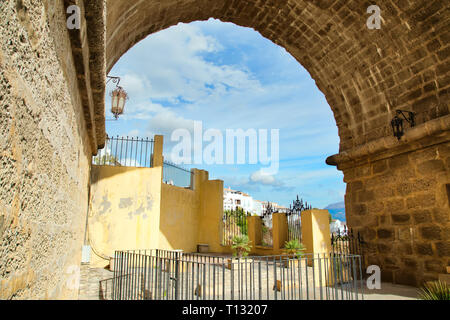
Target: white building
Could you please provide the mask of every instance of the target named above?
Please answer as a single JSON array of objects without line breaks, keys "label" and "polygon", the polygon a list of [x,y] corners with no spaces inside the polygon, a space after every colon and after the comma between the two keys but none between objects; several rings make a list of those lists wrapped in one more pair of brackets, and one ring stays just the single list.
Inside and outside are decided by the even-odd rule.
[{"label": "white building", "polygon": [[238,208],[240,208],[247,212],[252,212],[253,214],[253,198],[247,194],[240,191],[233,190],[230,188],[225,188],[224,191],[224,210],[235,210]]},{"label": "white building", "polygon": [[339,220],[333,220],[330,224],[330,232],[333,233],[337,234],[339,231],[341,235],[343,235],[345,230],[346,224],[346,223]]},{"label": "white building", "polygon": [[230,188],[224,188],[224,210],[235,210],[238,208],[244,209],[243,210],[252,214],[261,215],[263,211],[264,202],[259,201],[254,199],[249,195],[241,191],[233,190]]}]

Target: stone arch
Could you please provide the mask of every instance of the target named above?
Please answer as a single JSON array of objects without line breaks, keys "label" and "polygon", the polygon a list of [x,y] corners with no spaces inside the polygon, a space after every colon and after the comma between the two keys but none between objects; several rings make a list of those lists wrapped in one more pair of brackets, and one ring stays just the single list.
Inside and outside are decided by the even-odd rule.
[{"label": "stone arch", "polygon": [[447,92],[439,84],[446,54],[440,51],[445,39],[436,30],[440,27],[444,31],[445,23],[433,25],[425,22],[431,18],[438,19],[439,14],[445,11],[445,5],[439,1],[432,2],[418,1],[413,5],[406,6],[395,1],[388,1],[381,6],[383,22],[382,30],[369,30],[366,25],[368,4],[364,1],[271,0],[267,1],[250,0],[246,1],[216,0],[140,1],[114,0],[106,3],[106,68],[108,72],[118,59],[135,44],[150,34],[181,22],[185,23],[213,18],[243,26],[253,28],[267,38],[286,49],[308,70],[319,88],[325,95],[333,111],[339,131],[341,151],[346,151],[391,134],[390,121],[396,109],[411,109],[416,112],[418,124],[448,114]]},{"label": "stone arch", "polygon": [[[450,77],[450,2],[445,0],[379,0],[383,22],[381,30],[368,30],[366,26],[368,1],[358,0],[76,0],[53,1],[12,0],[0,2],[0,146],[2,153],[0,172],[0,235],[5,253],[0,260],[0,298],[61,298],[77,296],[77,289],[72,284],[70,270],[80,262],[86,214],[88,210],[88,193],[91,157],[105,142],[105,74],[128,49],[148,35],[178,23],[214,18],[253,28],[269,39],[287,49],[311,74],[333,109],[341,140],[340,152],[326,161],[342,170],[347,187],[346,202],[348,224],[362,232],[367,243],[367,261],[381,267],[384,279],[400,283],[418,284],[425,280],[436,279],[450,263],[450,128],[449,101]],[[389,125],[396,109],[413,110],[417,115],[417,127],[408,129],[400,141],[393,137]],[[79,5],[81,14],[81,28],[68,30],[66,9],[71,5]]]},{"label": "stone arch", "polygon": [[[448,237],[450,210],[448,191],[450,183],[450,132],[449,97],[450,79],[448,14],[450,6],[444,1],[418,1],[410,2],[387,0],[380,4],[382,23],[381,29],[369,30],[367,24],[369,2],[360,0],[339,1],[335,0],[194,0],[150,1],[106,0],[105,68],[108,72],[115,63],[127,50],[150,34],[177,24],[212,18],[255,29],[263,36],[283,47],[309,72],[319,88],[324,94],[334,114],[340,138],[340,153],[327,159],[327,163],[336,166],[344,172],[344,180],[347,184],[346,203],[348,225],[363,233],[367,242],[366,263],[381,265],[384,280],[416,285],[427,279],[436,278],[448,263],[450,243]],[[416,128],[409,129],[400,141],[393,137],[390,122],[398,108],[416,113]]]}]

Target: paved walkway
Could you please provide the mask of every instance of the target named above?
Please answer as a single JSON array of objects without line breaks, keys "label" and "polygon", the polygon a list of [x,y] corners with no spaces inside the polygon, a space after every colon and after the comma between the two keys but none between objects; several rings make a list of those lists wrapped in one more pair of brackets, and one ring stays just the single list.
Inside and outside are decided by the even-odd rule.
[{"label": "paved walkway", "polygon": [[79,300],[99,300],[100,298],[99,282],[102,280],[108,279],[113,277],[113,272],[103,268],[92,268],[88,265],[82,265],[81,268],[80,286],[79,293]]},{"label": "paved walkway", "polygon": [[[100,292],[99,281],[112,278],[113,273],[110,271],[105,269],[91,268],[87,265],[82,266],[79,300],[99,300],[102,295],[107,292]],[[412,300],[417,299],[417,293],[418,289],[413,287],[392,284],[390,283],[382,283],[381,290],[370,290],[365,287],[365,281],[363,284],[364,300]],[[269,299],[274,298],[271,296],[275,293],[271,287],[269,289],[270,295]],[[236,299],[240,290],[236,290]],[[217,287],[218,291],[221,292],[221,287]],[[310,299],[314,299],[311,293],[310,295]],[[190,298],[197,299],[196,295]],[[106,291],[104,284],[103,291]],[[190,288],[194,293],[194,288]],[[319,295],[318,293],[316,299],[318,299]],[[303,298],[307,296],[303,294]],[[269,280],[272,284],[272,279]],[[107,288],[109,293],[110,288]]]},{"label": "paved walkway", "polygon": [[366,287],[363,291],[365,300],[417,300],[418,293],[419,289],[414,287],[407,286],[394,284],[390,283],[381,283],[381,290],[370,290]]}]

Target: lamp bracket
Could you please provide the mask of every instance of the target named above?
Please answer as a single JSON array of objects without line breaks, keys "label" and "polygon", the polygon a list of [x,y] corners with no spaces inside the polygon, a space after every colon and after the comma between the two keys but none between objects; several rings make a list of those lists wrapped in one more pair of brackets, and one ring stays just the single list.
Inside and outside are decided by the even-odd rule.
[{"label": "lamp bracket", "polygon": [[107,76],[108,79],[107,82],[108,83],[111,81],[116,84],[116,87],[120,88],[119,84],[121,79],[120,77],[111,76]]},{"label": "lamp bracket", "polygon": [[[410,111],[400,110],[396,110],[396,114],[399,115],[401,115],[413,128],[415,125],[415,113]],[[408,116],[405,115],[407,114]]]}]

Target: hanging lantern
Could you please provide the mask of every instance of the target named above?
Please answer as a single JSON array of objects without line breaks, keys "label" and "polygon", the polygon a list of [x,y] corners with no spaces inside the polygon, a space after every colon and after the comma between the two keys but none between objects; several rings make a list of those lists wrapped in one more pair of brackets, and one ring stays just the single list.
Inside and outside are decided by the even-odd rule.
[{"label": "hanging lantern", "polygon": [[123,114],[124,112],[125,104],[128,99],[128,95],[124,89],[120,86],[119,85],[120,81],[120,77],[107,76],[108,80],[107,83],[112,80],[112,82],[116,84],[116,88],[112,91],[110,95],[111,97],[111,112],[114,116],[115,120],[118,120],[119,116]]},{"label": "hanging lantern", "polygon": [[[401,116],[409,123],[411,127],[415,127],[415,115],[414,113],[410,111],[396,110],[396,114],[394,118],[392,119],[391,124],[393,131],[394,136],[399,140],[401,139],[401,138],[404,134],[404,128],[403,119],[398,116]],[[407,114],[408,116],[405,115]]]},{"label": "hanging lantern", "polygon": [[396,115],[392,121],[391,120],[391,124],[393,131],[394,136],[399,140],[401,139],[401,138],[404,134],[403,120]]},{"label": "hanging lantern", "polygon": [[128,99],[128,95],[125,90],[121,87],[118,86],[116,89],[111,92],[111,111],[115,118],[117,120],[119,116],[123,114],[126,101]]}]

